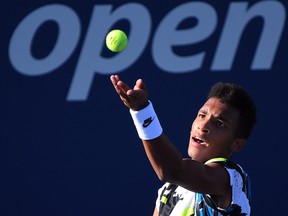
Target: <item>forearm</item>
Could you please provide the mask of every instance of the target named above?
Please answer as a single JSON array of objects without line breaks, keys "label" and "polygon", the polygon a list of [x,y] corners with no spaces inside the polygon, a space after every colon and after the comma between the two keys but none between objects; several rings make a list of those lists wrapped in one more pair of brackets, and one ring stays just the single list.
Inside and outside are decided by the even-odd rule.
[{"label": "forearm", "polygon": [[151,164],[159,178],[164,181],[168,181],[176,178],[182,165],[183,161],[180,153],[171,142],[165,135],[162,128],[154,109],[151,101],[148,106],[138,111],[129,110],[130,112],[137,130],[139,136],[142,141],[148,158]]},{"label": "forearm", "polygon": [[141,110],[137,111],[130,111],[139,136],[142,140],[146,154],[152,166],[158,177],[161,181],[168,182],[180,185],[185,187],[188,189],[200,191],[205,190],[205,182],[209,181],[210,183],[211,179],[209,176],[209,170],[205,165],[195,161],[191,160],[188,161],[183,159],[180,153],[172,142],[168,139],[164,133],[157,116],[155,112],[151,103],[148,106]]},{"label": "forearm", "polygon": [[177,178],[182,169],[183,161],[182,157],[180,153],[167,137],[166,137],[164,133],[163,132],[160,136],[155,139],[149,140],[142,140],[147,156],[152,166],[158,177],[161,181],[165,181],[170,182],[177,180]]}]

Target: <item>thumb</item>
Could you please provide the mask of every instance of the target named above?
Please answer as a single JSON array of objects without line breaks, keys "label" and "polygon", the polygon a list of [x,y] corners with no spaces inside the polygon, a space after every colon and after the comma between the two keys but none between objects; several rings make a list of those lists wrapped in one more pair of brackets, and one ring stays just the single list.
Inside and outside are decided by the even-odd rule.
[{"label": "thumb", "polygon": [[134,86],[134,90],[143,89],[141,90],[146,90],[146,87],[142,79],[138,79],[136,82],[136,85]]}]

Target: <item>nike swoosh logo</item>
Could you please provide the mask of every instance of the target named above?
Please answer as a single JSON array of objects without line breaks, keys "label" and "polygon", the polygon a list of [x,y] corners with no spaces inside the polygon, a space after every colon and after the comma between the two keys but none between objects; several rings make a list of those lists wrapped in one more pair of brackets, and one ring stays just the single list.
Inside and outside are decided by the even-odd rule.
[{"label": "nike swoosh logo", "polygon": [[147,127],[153,122],[154,118],[150,117],[148,118],[145,120],[144,119],[144,123],[142,125],[145,129]]}]

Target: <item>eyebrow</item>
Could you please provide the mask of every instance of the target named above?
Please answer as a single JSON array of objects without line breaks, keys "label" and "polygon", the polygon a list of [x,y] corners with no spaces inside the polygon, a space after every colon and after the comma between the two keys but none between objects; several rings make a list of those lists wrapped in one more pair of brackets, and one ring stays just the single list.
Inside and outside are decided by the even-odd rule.
[{"label": "eyebrow", "polygon": [[199,113],[208,114],[208,112],[206,110],[202,109],[201,109],[198,111]]},{"label": "eyebrow", "polygon": [[[219,116],[215,116],[215,118],[220,119],[222,121],[227,122],[225,123],[230,123],[230,121],[226,118],[224,117],[226,116],[220,115]],[[208,111],[204,109],[200,109],[199,112],[200,113],[202,113],[206,115],[208,114]]]}]

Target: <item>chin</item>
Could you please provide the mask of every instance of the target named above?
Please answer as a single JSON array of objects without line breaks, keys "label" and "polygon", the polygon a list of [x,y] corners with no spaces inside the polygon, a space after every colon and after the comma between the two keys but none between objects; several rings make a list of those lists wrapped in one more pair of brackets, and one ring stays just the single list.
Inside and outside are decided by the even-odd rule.
[{"label": "chin", "polygon": [[195,160],[198,158],[201,153],[194,150],[190,148],[189,147],[188,152],[189,157],[190,157]]},{"label": "chin", "polygon": [[190,156],[191,158],[192,159],[199,162],[204,163],[206,162],[204,158],[203,157],[203,152],[202,152],[197,149],[189,148],[188,151],[189,158]]}]

